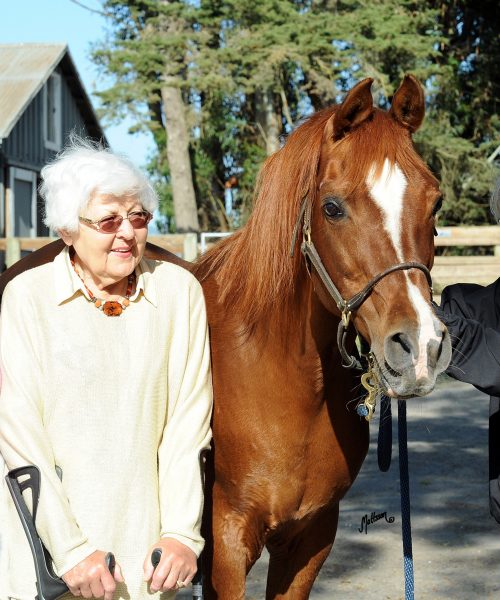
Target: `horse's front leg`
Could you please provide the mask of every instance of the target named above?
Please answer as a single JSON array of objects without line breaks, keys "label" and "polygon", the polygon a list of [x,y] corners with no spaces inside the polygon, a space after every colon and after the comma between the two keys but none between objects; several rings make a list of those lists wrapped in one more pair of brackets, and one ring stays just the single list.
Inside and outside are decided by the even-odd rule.
[{"label": "horse's front leg", "polygon": [[271,538],[267,545],[270,555],[270,559],[266,592],[266,600],[303,600],[308,599],[315,580],[334,543],[338,522],[339,506],[336,504],[317,515],[297,533],[287,533],[286,529],[280,532],[275,538]]},{"label": "horse's front leg", "polygon": [[212,518],[212,538],[210,546],[210,575],[205,579],[204,588],[204,599],[209,600],[245,600],[245,582],[247,573],[260,555],[263,547],[263,542],[257,531],[256,521],[253,517],[235,512],[223,495],[214,490]]}]

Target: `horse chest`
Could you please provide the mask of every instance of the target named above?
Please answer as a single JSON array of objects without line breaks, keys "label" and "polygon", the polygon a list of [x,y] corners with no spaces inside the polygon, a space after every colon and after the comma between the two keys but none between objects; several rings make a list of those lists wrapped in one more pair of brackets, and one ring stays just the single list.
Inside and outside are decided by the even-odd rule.
[{"label": "horse chest", "polygon": [[364,438],[365,426],[351,438],[352,448],[344,449],[345,439],[340,439],[325,420],[319,420],[315,427],[311,428],[310,435],[295,444],[288,447],[289,452],[283,451],[274,453],[273,460],[261,461],[258,469],[252,471],[252,482],[250,486],[247,478],[244,486],[246,498],[254,497],[253,507],[267,530],[272,531],[280,528],[285,524],[301,527],[322,510],[338,503],[352,485],[366,454],[367,444]]},{"label": "horse chest", "polygon": [[353,466],[357,472],[359,467],[353,463],[363,461],[360,455],[355,461],[351,455],[345,456],[340,446],[333,440],[324,440],[326,443],[308,449],[306,457],[297,467],[290,465],[286,472],[286,480],[274,482],[277,495],[278,513],[282,513],[282,518],[300,519],[305,518],[326,506],[339,501],[351,486],[354,479]]}]

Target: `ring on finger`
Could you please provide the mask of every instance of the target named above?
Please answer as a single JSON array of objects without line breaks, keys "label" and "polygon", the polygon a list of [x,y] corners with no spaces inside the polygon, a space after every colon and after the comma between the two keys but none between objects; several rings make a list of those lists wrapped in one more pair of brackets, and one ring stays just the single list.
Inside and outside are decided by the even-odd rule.
[{"label": "ring on finger", "polygon": [[183,581],[179,580],[177,580],[176,585],[176,589],[180,589],[186,587],[187,584]]}]

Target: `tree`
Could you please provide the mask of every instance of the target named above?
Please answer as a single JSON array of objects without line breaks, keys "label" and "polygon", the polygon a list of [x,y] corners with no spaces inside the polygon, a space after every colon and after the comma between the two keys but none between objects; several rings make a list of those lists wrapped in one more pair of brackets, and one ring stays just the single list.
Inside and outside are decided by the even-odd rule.
[{"label": "tree", "polygon": [[488,159],[498,145],[500,136],[500,120],[498,116],[498,107],[500,88],[497,72],[497,59],[500,50],[499,21],[499,4],[493,1],[475,2],[468,0],[454,0],[449,2],[437,1],[431,3],[438,12],[438,21],[443,37],[436,60],[438,71],[434,79],[430,104],[429,118],[420,138],[424,154],[429,162],[440,175],[441,185],[445,199],[441,219],[444,224],[476,223],[481,224],[490,220],[488,206],[492,184],[499,171]]},{"label": "tree", "polygon": [[173,202],[176,228],[179,232],[199,230],[190,156],[190,141],[189,108],[183,97],[186,63],[189,59],[190,27],[189,9],[183,3],[164,0],[130,0],[126,2],[106,0],[103,7],[112,25],[112,32],[105,43],[96,47],[93,53],[94,60],[114,79],[114,85],[99,93],[103,106],[103,114],[112,120],[119,118],[126,111],[132,113],[137,122],[137,127],[148,128],[153,134],[161,158],[166,153],[168,164],[168,172],[164,161],[157,162],[169,179]]},{"label": "tree", "polygon": [[[189,196],[192,209],[196,203],[203,229],[239,227],[251,209],[255,178],[264,158],[279,147],[284,136],[308,114],[342,98],[344,92],[363,77],[374,77],[376,101],[385,108],[406,71],[415,74],[425,85],[428,108],[426,123],[416,138],[421,153],[441,179],[445,200],[442,216],[445,222],[484,222],[493,167],[488,160],[499,141],[497,60],[499,42],[497,4],[490,0],[478,4],[469,0],[372,0],[255,0],[250,4],[241,0],[127,1],[108,0],[103,3],[110,16],[111,31],[108,43],[100,46],[94,56],[113,79],[113,86],[101,93],[108,119],[127,111],[133,115],[139,127],[147,127],[153,132],[159,150],[151,166],[166,193],[163,205],[174,214],[178,228],[183,221],[181,201]],[[231,215],[224,210],[224,195],[228,180],[239,182]],[[191,182],[194,191],[180,191],[178,172]],[[173,197],[174,210],[169,206],[169,197]]]}]

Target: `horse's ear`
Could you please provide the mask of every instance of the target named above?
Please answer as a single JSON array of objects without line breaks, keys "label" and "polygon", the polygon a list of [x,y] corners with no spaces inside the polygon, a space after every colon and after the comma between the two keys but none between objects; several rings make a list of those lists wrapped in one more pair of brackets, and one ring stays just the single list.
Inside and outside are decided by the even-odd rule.
[{"label": "horse's ear", "polygon": [[373,100],[371,92],[372,78],[366,78],[360,82],[349,91],[342,103],[333,114],[327,125],[326,134],[329,138],[336,140],[340,139],[353,128],[360,124],[372,114],[373,110]]},{"label": "horse's ear", "polygon": [[400,86],[393,97],[391,107],[389,112],[397,121],[413,133],[420,127],[424,118],[425,110],[425,102],[424,93],[422,87],[416,78],[411,75],[405,75],[404,79]]}]

